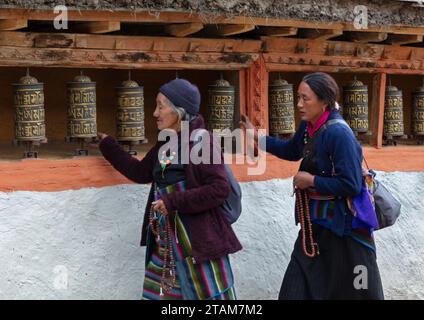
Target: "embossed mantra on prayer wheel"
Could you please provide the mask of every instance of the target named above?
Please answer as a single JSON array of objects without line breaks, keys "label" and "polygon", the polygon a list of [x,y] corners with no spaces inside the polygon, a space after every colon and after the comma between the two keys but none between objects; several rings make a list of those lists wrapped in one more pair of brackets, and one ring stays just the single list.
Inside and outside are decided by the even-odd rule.
[{"label": "embossed mantra on prayer wheel", "polygon": [[90,77],[83,75],[78,75],[72,81],[67,83],[68,111],[67,133],[69,138],[92,138],[97,136],[96,111],[96,83],[91,81]]},{"label": "embossed mantra on prayer wheel", "polygon": [[229,84],[229,82],[223,79],[219,79],[213,84],[208,86],[208,108],[207,125],[209,130],[214,130],[233,129],[234,113],[235,96],[235,92],[234,87]]},{"label": "embossed mantra on prayer wheel", "polygon": [[19,83],[13,84],[15,112],[15,137],[18,142],[26,141],[29,142],[38,142],[46,139],[45,135],[46,131],[45,121],[44,98],[43,83],[39,83],[37,79],[31,76],[27,71],[27,75],[20,78]]},{"label": "embossed mantra on prayer wheel", "polygon": [[402,91],[397,89],[395,86],[390,85],[386,87],[385,96],[384,122],[383,131],[383,136],[401,136],[404,134],[403,113],[403,104]]},{"label": "embossed mantra on prayer wheel", "polygon": [[290,134],[295,132],[294,104],[293,91],[293,85],[288,83],[287,81],[279,78],[273,82],[269,86],[269,102],[270,100],[269,130],[271,135]]},{"label": "embossed mantra on prayer wheel", "polygon": [[116,88],[118,104],[117,117],[117,140],[127,142],[138,142],[145,139],[145,130],[144,121],[145,117],[144,110],[144,96],[143,87],[139,86],[137,82],[130,80],[126,80],[120,85],[122,86]]},{"label": "embossed mantra on prayer wheel", "polygon": [[369,124],[368,123],[368,87],[360,81],[355,78],[347,85],[343,87],[343,96],[344,106],[343,115],[346,121],[354,132],[360,133],[364,133],[368,131]]},{"label": "embossed mantra on prayer wheel", "polygon": [[424,136],[424,79],[423,81],[423,85],[422,86],[417,88],[413,93],[413,104],[412,125],[412,132],[416,135]]}]

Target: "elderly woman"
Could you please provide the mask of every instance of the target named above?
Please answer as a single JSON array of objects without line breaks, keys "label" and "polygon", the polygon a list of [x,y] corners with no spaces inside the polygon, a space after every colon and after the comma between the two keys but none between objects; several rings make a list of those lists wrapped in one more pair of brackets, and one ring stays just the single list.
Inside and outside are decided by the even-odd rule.
[{"label": "elderly woman", "polygon": [[[299,128],[292,139],[285,141],[272,137],[266,137],[266,151],[286,160],[295,161],[302,159],[299,171],[294,178],[294,185],[296,197],[296,223],[300,223],[301,227],[292,255],[283,280],[278,299],[384,299],[382,285],[376,259],[375,244],[372,236],[373,226],[372,220],[360,219],[350,206],[352,198],[361,192],[362,184],[362,149],[351,130],[343,120],[337,109],[338,86],[330,75],[323,73],[313,73],[305,76],[299,85],[297,106],[302,120]],[[254,127],[244,115],[242,124],[247,128]]]},{"label": "elderly woman", "polygon": [[105,158],[121,173],[129,179],[138,183],[152,183],[144,218],[141,245],[146,245],[145,276],[143,288],[143,299],[235,299],[234,279],[228,255],[241,250],[241,246],[230,224],[222,213],[220,206],[229,196],[230,188],[226,171],[223,164],[192,163],[182,164],[181,149],[187,146],[191,150],[193,142],[181,141],[181,120],[189,121],[189,131],[204,128],[204,120],[199,113],[200,95],[198,87],[183,79],[175,79],[160,87],[156,100],[156,108],[153,114],[159,130],[174,130],[178,135],[178,145],[174,145],[174,149],[159,154],[159,150],[165,142],[158,141],[141,161],[127,154],[111,136],[99,133],[100,142],[99,147]]}]

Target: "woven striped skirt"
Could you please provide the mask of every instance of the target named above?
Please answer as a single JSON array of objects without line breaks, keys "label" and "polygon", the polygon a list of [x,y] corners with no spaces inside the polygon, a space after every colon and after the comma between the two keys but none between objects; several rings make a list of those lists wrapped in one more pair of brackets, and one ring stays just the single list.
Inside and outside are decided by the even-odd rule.
[{"label": "woven striped skirt", "polygon": [[[146,253],[146,268],[143,289],[143,298],[151,300],[173,300],[177,299],[192,300],[236,300],[233,275],[228,255],[200,263],[196,263],[192,256],[192,249],[187,230],[183,222],[178,213],[169,214],[167,219],[171,226],[171,230],[172,250],[175,263],[176,278],[171,290],[163,291],[161,296],[161,280],[164,263],[165,249],[164,232],[165,220],[166,218],[157,213],[159,221],[161,239],[157,241],[149,228],[148,235]],[[158,190],[154,199],[159,199],[161,194],[185,190],[185,183],[183,181],[163,189]]]}]

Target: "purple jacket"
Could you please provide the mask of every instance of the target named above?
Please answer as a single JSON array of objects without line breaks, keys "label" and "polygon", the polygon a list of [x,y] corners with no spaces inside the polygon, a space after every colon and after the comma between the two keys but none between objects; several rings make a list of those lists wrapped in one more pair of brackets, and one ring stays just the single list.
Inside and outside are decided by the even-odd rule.
[{"label": "purple jacket", "polygon": [[[184,215],[184,219],[192,246],[193,257],[198,263],[209,259],[216,258],[239,251],[242,247],[229,223],[222,212],[220,206],[230,194],[230,187],[224,165],[220,164],[195,164],[189,163],[186,167],[186,192],[176,192],[162,196],[164,202],[168,211],[178,210],[179,215]],[[116,140],[109,136],[102,140],[99,147],[104,157],[111,163],[113,167],[129,179],[138,183],[152,183],[154,166],[158,158],[158,150],[164,142],[158,142],[146,155],[142,160],[136,159],[123,150]],[[141,246],[146,245],[148,221],[148,214],[153,197],[153,189],[151,188],[145,212],[142,229]],[[204,120],[200,115],[190,123],[190,131],[200,128],[204,128]],[[190,141],[189,150],[194,145]]]}]

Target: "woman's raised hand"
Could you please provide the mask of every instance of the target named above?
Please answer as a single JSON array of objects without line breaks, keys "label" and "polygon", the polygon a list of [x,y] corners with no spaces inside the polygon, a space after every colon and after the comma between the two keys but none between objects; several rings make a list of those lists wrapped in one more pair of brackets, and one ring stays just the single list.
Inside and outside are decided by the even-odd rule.
[{"label": "woman's raised hand", "polygon": [[240,123],[244,128],[245,129],[255,129],[255,128],[248,117],[245,114],[241,114],[241,119]]},{"label": "woman's raised hand", "polygon": [[253,141],[254,145],[253,148],[254,156],[258,155],[258,132],[255,127],[250,120],[245,114],[241,114],[241,119],[240,123],[244,130],[250,129],[247,131],[246,132],[247,138],[250,138],[246,141],[252,141],[250,140],[252,133],[252,129],[253,131]]},{"label": "woman's raised hand", "polygon": [[105,137],[109,136],[106,134],[101,132],[97,132],[97,137],[100,143]]},{"label": "woman's raised hand", "polygon": [[97,132],[97,141],[95,142],[90,143],[89,146],[93,148],[98,148],[100,143],[104,138],[108,136],[107,134],[101,132]]},{"label": "woman's raised hand", "polygon": [[250,120],[245,114],[241,114],[241,119],[240,123],[245,130],[249,129],[253,129],[254,139],[255,143],[257,143],[258,139],[258,134],[256,129]]}]

